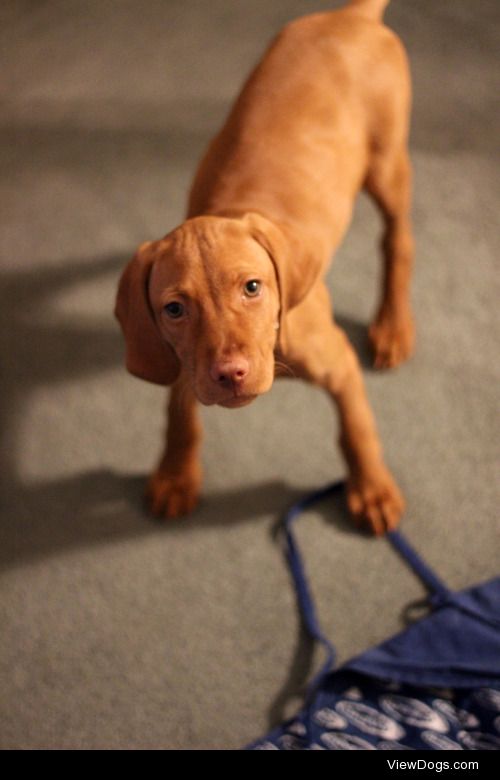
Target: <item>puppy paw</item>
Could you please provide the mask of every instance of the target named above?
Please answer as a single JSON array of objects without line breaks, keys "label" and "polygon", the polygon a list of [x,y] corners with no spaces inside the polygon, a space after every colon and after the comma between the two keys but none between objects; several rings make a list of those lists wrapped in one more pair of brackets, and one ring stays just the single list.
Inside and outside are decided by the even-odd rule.
[{"label": "puppy paw", "polygon": [[155,516],[171,519],[188,514],[194,510],[199,500],[201,484],[201,475],[198,469],[194,469],[181,473],[172,473],[159,469],[149,479],[146,491],[146,500],[151,511]]},{"label": "puppy paw", "polygon": [[375,369],[393,368],[399,365],[410,357],[413,352],[415,339],[415,329],[413,320],[410,313],[396,316],[382,311],[369,328],[369,337],[374,354],[374,365]]},{"label": "puppy paw", "polygon": [[379,536],[397,527],[405,507],[405,503],[401,493],[390,473],[383,466],[378,472],[372,475],[354,475],[349,478],[347,486],[347,504],[356,524],[368,527],[375,535]]}]

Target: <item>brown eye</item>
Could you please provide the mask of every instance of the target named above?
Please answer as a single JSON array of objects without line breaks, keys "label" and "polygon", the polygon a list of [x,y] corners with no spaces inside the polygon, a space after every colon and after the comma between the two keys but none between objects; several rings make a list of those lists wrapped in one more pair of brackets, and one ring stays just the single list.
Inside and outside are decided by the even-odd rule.
[{"label": "brown eye", "polygon": [[184,312],[184,308],[183,304],[177,301],[172,301],[164,306],[164,310],[168,317],[172,319],[178,319],[183,316]]},{"label": "brown eye", "polygon": [[259,280],[253,279],[247,282],[244,287],[244,292],[247,297],[254,297],[258,296],[261,290],[262,284]]}]

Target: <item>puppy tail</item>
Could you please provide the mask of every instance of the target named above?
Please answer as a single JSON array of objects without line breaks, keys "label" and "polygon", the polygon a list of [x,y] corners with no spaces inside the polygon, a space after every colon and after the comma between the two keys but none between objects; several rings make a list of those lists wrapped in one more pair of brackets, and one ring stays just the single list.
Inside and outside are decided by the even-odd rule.
[{"label": "puppy tail", "polygon": [[378,21],[382,19],[386,7],[390,0],[351,0],[345,8],[350,8],[360,14],[370,19]]}]

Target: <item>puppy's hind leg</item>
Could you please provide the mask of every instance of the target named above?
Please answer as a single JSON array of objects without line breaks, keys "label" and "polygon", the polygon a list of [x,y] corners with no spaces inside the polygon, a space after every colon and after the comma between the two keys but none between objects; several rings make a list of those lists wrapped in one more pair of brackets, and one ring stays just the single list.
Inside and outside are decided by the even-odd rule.
[{"label": "puppy's hind leg", "polygon": [[411,168],[406,147],[402,146],[395,154],[393,149],[389,152],[375,154],[372,161],[365,186],[381,210],[385,224],[385,229],[382,244],[384,267],[382,294],[377,314],[370,328],[369,334],[374,353],[374,364],[376,368],[393,368],[409,358],[413,351],[415,334],[410,301],[410,284],[414,251],[410,214],[411,188]]}]

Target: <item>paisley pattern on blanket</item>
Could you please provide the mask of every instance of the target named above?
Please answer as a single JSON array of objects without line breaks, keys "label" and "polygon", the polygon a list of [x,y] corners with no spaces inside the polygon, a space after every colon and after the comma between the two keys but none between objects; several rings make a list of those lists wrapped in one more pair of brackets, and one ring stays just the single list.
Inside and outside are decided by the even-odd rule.
[{"label": "paisley pattern on blanket", "polygon": [[[400,684],[396,695],[393,683],[369,678],[355,672],[339,670],[328,677],[312,706],[251,747],[258,750],[413,750],[500,750],[500,688],[460,689],[437,690],[433,688],[419,688]],[[351,694],[353,687],[360,692],[360,701],[354,701]]]}]

